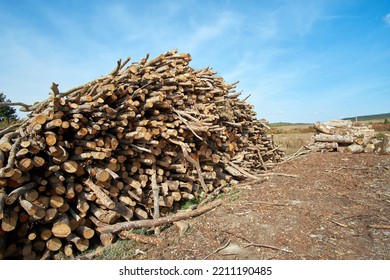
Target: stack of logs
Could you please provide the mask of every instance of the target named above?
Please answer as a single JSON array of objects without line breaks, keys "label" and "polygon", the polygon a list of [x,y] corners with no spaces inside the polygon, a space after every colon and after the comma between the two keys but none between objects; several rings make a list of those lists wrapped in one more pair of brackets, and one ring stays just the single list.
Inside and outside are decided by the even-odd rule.
[{"label": "stack of logs", "polygon": [[312,139],[311,143],[306,146],[309,149],[315,151],[334,151],[356,153],[372,153],[375,151],[376,147],[380,141],[375,137],[377,133],[368,125],[354,123],[349,120],[334,120],[326,122],[316,122],[315,125],[317,132]]},{"label": "stack of logs", "polygon": [[240,99],[234,84],[228,84],[209,68],[196,70],[189,66],[190,54],[180,54],[174,49],[151,60],[148,55],[140,61],[125,67],[130,58],[123,62],[119,60],[117,66],[110,74],[65,92],[60,92],[57,84],[53,83],[51,96],[47,100],[31,105],[16,103],[22,110],[31,112],[28,119],[0,132],[0,257],[6,258],[33,259],[52,257],[58,251],[70,256],[86,250],[94,242],[109,244],[116,236],[108,231],[99,232],[99,228],[122,222],[157,218],[174,212],[186,201],[200,198],[246,178],[261,179],[261,173],[283,157],[283,152],[276,147],[267,131],[268,127],[256,118],[253,106]]}]

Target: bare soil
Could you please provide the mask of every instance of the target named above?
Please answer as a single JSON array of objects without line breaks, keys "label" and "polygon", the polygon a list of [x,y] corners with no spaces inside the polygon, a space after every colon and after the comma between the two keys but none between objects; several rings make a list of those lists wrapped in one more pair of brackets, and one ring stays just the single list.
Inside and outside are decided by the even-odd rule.
[{"label": "bare soil", "polygon": [[216,259],[222,260],[247,259],[309,259],[313,260],[364,259],[390,259],[390,156],[363,154],[356,155],[337,153],[313,153],[289,162],[285,162],[275,167],[272,172],[298,175],[298,178],[283,176],[271,176],[269,180],[259,184],[243,184],[218,198],[223,200],[223,205],[201,216],[182,222],[182,232],[174,225],[162,231],[160,238],[166,243],[161,246],[137,243],[132,243],[137,252],[133,259],[162,259],[179,260]]}]

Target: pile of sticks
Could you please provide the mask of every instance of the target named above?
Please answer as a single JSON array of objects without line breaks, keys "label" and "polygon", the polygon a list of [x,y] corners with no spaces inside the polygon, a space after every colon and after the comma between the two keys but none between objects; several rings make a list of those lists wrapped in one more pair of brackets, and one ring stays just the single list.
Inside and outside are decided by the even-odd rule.
[{"label": "pile of sticks", "polygon": [[373,153],[376,149],[376,145],[381,142],[376,137],[377,132],[368,125],[358,124],[348,120],[333,120],[326,122],[316,122],[315,127],[317,131],[312,140],[306,147],[311,150],[316,151],[334,151],[356,153]]},{"label": "pile of sticks", "polygon": [[117,223],[160,218],[176,211],[185,201],[202,198],[229,185],[233,185],[244,179],[261,180],[263,174],[276,162],[280,161],[283,155],[267,133],[268,127],[257,119],[252,106],[239,99],[240,93],[235,92],[235,84],[228,84],[210,68],[196,70],[189,66],[191,56],[173,50],[152,59],[148,56],[126,67],[130,59],[123,62],[119,60],[117,66],[110,74],[65,92],[60,92],[57,84],[53,83],[51,96],[47,100],[31,105],[16,103],[22,110],[31,112],[28,119],[17,125],[11,126],[0,132],[0,257],[34,259],[51,257],[58,251],[70,256],[86,250],[94,240],[109,245],[116,237],[116,231],[109,228]]}]

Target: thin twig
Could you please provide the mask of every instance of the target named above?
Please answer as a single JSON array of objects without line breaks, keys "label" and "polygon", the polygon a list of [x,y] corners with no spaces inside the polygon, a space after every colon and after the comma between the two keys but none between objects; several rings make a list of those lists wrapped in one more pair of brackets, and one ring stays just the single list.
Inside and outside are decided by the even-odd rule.
[{"label": "thin twig", "polygon": [[226,248],[230,244],[231,240],[229,239],[224,245],[218,248],[209,254],[205,257],[202,259],[205,260],[207,259],[211,256]]},{"label": "thin twig", "polygon": [[275,250],[278,250],[283,252],[292,253],[292,251],[287,250],[287,249],[275,247],[275,246],[264,244],[253,243],[249,243],[244,246],[244,248],[251,247],[260,247],[267,248]]},{"label": "thin twig", "polygon": [[250,94],[241,101],[244,102],[252,95]]},{"label": "thin twig", "polygon": [[390,225],[368,225],[368,227],[376,229],[390,229]]},{"label": "thin twig", "polygon": [[216,197],[225,186],[219,186],[219,187],[213,190],[212,193],[210,193],[200,202],[198,206],[201,206],[209,202]]},{"label": "thin twig", "polygon": [[347,225],[340,223],[336,221],[332,220],[333,224],[334,222],[335,224],[345,228],[349,228]]},{"label": "thin twig", "polygon": [[248,239],[242,236],[236,234],[236,233],[226,230],[221,230],[223,231],[247,242],[247,244],[245,244],[244,248],[251,247],[260,247],[272,249],[281,251],[285,252],[292,253],[292,252],[286,249],[276,247],[271,245],[254,243],[252,242]]},{"label": "thin twig", "polygon": [[21,102],[0,102],[0,106],[19,106],[27,108],[29,108],[32,106]]},{"label": "thin twig", "polygon": [[173,111],[176,113],[179,118],[186,126],[196,137],[202,141],[205,141],[197,134],[196,133],[189,125],[187,121],[188,120],[186,120],[181,116],[179,112],[172,107]]},{"label": "thin twig", "polygon": [[[154,208],[154,219],[156,219],[160,218],[159,199],[159,188],[157,184],[157,180],[156,177],[157,175],[155,159],[152,166],[153,173],[151,177],[151,183],[153,192]],[[158,235],[160,234],[160,227],[156,226],[154,229],[155,234]]]},{"label": "thin twig", "polygon": [[297,178],[300,176],[291,174],[279,173],[263,173],[261,174],[257,174],[255,175],[260,177],[265,176],[283,176],[288,177]]},{"label": "thin twig", "polygon": [[130,144],[130,146],[140,151],[150,153],[152,154],[152,151],[149,149],[142,147],[140,147],[134,144]]},{"label": "thin twig", "polygon": [[228,162],[230,163],[226,163],[229,165],[245,176],[254,180],[261,181],[264,179],[262,178],[261,178],[250,173],[246,171],[232,162]]}]

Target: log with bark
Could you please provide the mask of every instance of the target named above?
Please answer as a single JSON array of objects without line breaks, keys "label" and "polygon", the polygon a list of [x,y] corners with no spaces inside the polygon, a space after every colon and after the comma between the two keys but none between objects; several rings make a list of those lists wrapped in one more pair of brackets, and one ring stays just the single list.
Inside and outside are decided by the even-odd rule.
[{"label": "log with bark", "polygon": [[269,166],[281,160],[284,154],[274,144],[263,121],[257,119],[252,105],[246,103],[235,90],[236,84],[228,84],[210,68],[197,70],[189,66],[191,56],[173,50],[149,60],[149,54],[139,62],[135,62],[126,67],[130,60],[118,61],[117,67],[109,74],[62,93],[60,85],[53,83],[51,88],[54,93],[47,99],[32,105],[13,103],[29,113],[27,120],[0,131],[0,209],[1,239],[7,252],[7,258],[49,258],[59,251],[71,256],[87,249],[91,243],[97,241],[109,244],[117,239],[117,231],[111,232],[104,229],[139,222],[148,225],[155,220],[156,233],[162,221],[171,222],[170,215],[178,210],[182,204],[188,200],[203,197],[246,179],[258,179],[257,173],[269,170]]}]

